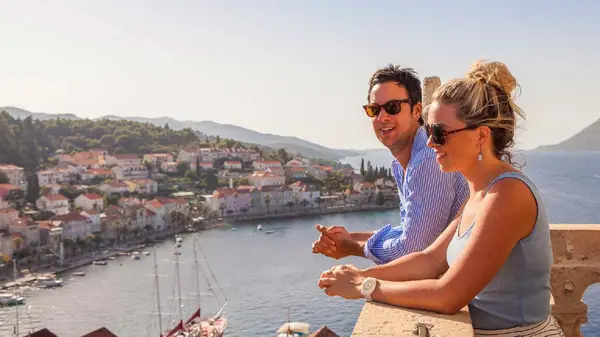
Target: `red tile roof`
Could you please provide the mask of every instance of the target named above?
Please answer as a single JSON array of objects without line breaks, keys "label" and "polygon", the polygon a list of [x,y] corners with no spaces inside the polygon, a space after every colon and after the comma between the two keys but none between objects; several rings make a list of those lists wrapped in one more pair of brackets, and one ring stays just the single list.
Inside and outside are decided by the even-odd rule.
[{"label": "red tile roof", "polygon": [[49,220],[58,221],[70,222],[75,221],[91,221],[86,217],[77,212],[73,211],[66,214],[60,215],[56,215]]},{"label": "red tile roof", "polygon": [[31,333],[26,336],[31,337],[59,337],[47,329],[45,328],[32,333]]},{"label": "red tile roof", "polygon": [[116,154],[112,156],[118,160],[136,159],[140,159],[139,158],[136,154]]},{"label": "red tile roof", "polygon": [[103,197],[95,193],[87,193],[82,195],[84,196],[84,197],[90,200],[95,200],[102,199]]},{"label": "red tile roof", "polygon": [[18,215],[18,211],[16,209],[10,208],[6,208],[4,209],[0,209],[0,214],[17,213]]},{"label": "red tile roof", "polygon": [[54,202],[55,201],[59,201],[68,200],[68,198],[67,198],[61,194],[47,194],[42,196],[49,200]]},{"label": "red tile roof", "polygon": [[101,328],[96,330],[82,336],[80,337],[119,337],[107,329],[103,327]]},{"label": "red tile roof", "polygon": [[20,188],[16,186],[11,184],[0,184],[0,189],[11,190],[16,190]]}]

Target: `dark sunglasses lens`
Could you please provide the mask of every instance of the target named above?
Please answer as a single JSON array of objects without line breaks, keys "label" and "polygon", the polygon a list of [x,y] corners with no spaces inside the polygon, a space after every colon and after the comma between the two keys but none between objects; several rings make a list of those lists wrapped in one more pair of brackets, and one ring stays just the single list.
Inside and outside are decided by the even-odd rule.
[{"label": "dark sunglasses lens", "polygon": [[374,117],[378,116],[381,108],[379,106],[373,105],[366,105],[368,106],[364,106],[365,111],[369,117]]},{"label": "dark sunglasses lens", "polygon": [[439,145],[444,145],[445,142],[443,130],[442,130],[441,126],[437,125],[432,125],[431,128],[432,139],[434,142],[435,143]]},{"label": "dark sunglasses lens", "polygon": [[383,106],[383,107],[388,114],[390,115],[394,115],[398,114],[401,110],[401,104],[403,103],[395,100],[393,100],[388,102]]}]

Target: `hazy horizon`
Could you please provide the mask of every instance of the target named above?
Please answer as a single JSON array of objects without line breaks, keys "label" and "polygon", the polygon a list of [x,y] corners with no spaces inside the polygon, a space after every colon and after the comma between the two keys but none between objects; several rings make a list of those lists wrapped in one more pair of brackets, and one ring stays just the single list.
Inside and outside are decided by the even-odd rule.
[{"label": "hazy horizon", "polygon": [[427,1],[407,4],[391,1],[364,3],[305,1],[300,4],[270,0],[213,2],[184,0],[171,2],[133,0],[126,2],[111,0],[86,2],[59,0],[51,3],[36,1],[6,2],[0,5],[0,41],[3,51],[0,67],[0,106],[13,106],[33,112],[71,113],[83,118],[92,118],[104,115],[159,117],[230,124],[265,133],[296,137],[335,149],[360,149],[381,148],[361,107],[365,101],[368,78],[374,70],[391,62],[413,67],[422,77],[439,76],[443,82],[464,75],[476,59],[487,59],[505,62],[522,86],[522,94],[516,101],[527,114],[527,121],[519,125],[517,148],[531,149],[541,145],[554,144],[570,137],[598,119],[600,115],[591,98],[600,70],[596,60],[600,47],[600,28],[595,19],[600,3],[581,1],[572,4],[509,0],[501,5],[461,1],[450,4]]}]

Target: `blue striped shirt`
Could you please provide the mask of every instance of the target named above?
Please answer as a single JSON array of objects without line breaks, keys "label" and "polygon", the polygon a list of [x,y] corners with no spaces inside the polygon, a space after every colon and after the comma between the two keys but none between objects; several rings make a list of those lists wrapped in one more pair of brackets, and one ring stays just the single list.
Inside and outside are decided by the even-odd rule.
[{"label": "blue striped shirt", "polygon": [[386,263],[413,252],[422,251],[435,241],[451,221],[455,218],[463,203],[469,197],[469,190],[465,178],[457,172],[441,172],[434,151],[427,146],[427,136],[424,128],[420,127],[416,134],[406,171],[395,158],[392,162],[392,172],[397,183],[400,200],[400,226],[394,227],[389,224],[375,232],[366,243],[364,250],[365,256],[378,264]]}]

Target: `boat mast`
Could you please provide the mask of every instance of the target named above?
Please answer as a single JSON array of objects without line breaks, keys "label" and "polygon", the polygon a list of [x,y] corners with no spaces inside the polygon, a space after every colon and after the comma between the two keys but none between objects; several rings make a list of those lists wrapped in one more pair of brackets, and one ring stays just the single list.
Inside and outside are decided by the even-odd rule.
[{"label": "boat mast", "polygon": [[[13,259],[13,272],[14,286],[14,290],[13,294],[16,298],[17,294],[17,282],[16,284],[17,278],[17,272],[16,259]],[[15,306],[16,310],[16,319],[15,332],[15,336],[19,336],[19,308],[18,298]]]},{"label": "boat mast", "polygon": [[198,299],[198,303],[197,306],[199,310],[201,306],[201,299],[199,275],[200,272],[199,267],[196,248],[196,237],[194,234],[193,239],[193,246],[194,262],[196,270],[196,289],[198,296],[197,301]]},{"label": "boat mast", "polygon": [[179,313],[180,321],[184,320],[183,319],[182,310],[181,287],[180,278],[179,261],[178,254],[175,254],[176,264],[176,269],[177,281],[178,285],[177,287],[178,293]]},{"label": "boat mast", "polygon": [[154,251],[154,267],[156,283],[157,303],[158,314],[159,318],[159,326],[160,336],[162,337],[162,331],[163,333],[162,326],[162,321],[161,306],[160,302],[159,283],[158,272],[157,261],[156,252],[156,248],[155,246],[153,247]]}]

